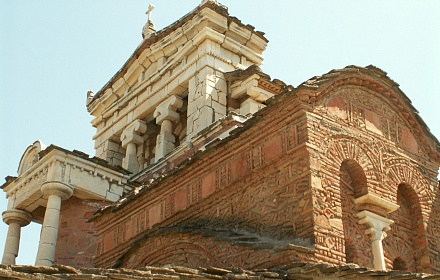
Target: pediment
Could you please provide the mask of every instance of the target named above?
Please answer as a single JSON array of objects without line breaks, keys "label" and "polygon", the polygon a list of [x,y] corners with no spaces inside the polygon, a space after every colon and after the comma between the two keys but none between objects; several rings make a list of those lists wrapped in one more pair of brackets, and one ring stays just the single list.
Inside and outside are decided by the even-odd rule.
[{"label": "pediment", "polygon": [[[140,92],[158,89],[163,87],[173,89],[173,83],[180,84],[185,82],[178,79],[174,80],[173,76],[191,66],[191,62],[196,62],[196,71],[200,71],[200,61],[196,60],[205,53],[209,54],[211,61],[217,60],[233,65],[237,69],[245,69],[252,64],[261,65],[263,60],[262,53],[266,48],[268,41],[261,32],[255,31],[253,26],[243,24],[237,18],[229,16],[227,7],[212,1],[205,1],[191,12],[169,26],[145,38],[118,72],[92,97],[87,102],[88,111],[97,118],[115,104],[119,108],[128,104],[130,100]],[[213,45],[202,45],[207,39],[222,46]],[[155,88],[149,89],[148,85]]]},{"label": "pediment", "polygon": [[40,157],[39,156],[39,152],[40,152],[46,148],[46,146],[39,140],[37,140],[31,145],[26,149],[20,161],[17,173],[18,173],[18,177],[24,173],[28,170],[35,164],[39,161]]}]

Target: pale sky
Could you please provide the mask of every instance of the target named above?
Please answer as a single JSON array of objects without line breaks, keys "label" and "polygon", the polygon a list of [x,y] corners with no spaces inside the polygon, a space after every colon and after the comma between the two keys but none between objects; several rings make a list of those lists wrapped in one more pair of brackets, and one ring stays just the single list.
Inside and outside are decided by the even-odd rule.
[{"label": "pale sky", "polygon": [[[91,119],[85,107],[87,90],[98,91],[120,68],[142,41],[141,32],[147,18],[145,14],[149,2],[142,0],[79,0],[75,1],[43,0],[38,1],[10,0],[0,0],[0,85],[1,103],[0,118],[0,177],[15,176],[21,156],[27,147],[38,139],[47,145],[54,144],[70,150],[77,149],[94,156],[92,137],[95,131],[90,124]],[[269,43],[262,69],[271,76],[294,86],[314,76],[326,73],[333,69],[352,65],[365,66],[372,64],[387,72],[390,77],[399,84],[402,91],[412,100],[413,104],[436,137],[440,137],[440,14],[440,0],[410,1],[401,0],[373,1],[340,0],[330,1],[304,0],[242,1],[225,0],[220,2],[228,6],[230,14],[266,33]],[[177,20],[200,4],[200,0],[152,0],[156,7],[152,15],[157,31]],[[17,260],[19,264],[34,264],[40,228],[37,224],[23,228],[20,254]],[[2,256],[7,229],[7,225],[0,221],[0,252]],[[6,210],[7,202],[4,193],[0,196],[0,212]]]}]

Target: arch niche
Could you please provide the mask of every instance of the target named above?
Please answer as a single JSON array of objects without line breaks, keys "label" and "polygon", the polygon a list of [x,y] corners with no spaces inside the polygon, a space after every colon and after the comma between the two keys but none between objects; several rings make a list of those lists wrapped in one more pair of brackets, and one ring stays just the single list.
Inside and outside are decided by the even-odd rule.
[{"label": "arch niche", "polygon": [[367,188],[367,178],[361,166],[354,159],[347,159],[342,162],[340,169],[340,192],[342,215],[343,230],[345,246],[346,263],[355,263],[363,267],[372,267],[371,248],[370,243],[365,233],[365,227],[359,224],[359,219],[356,215],[355,202],[355,198],[362,196],[363,189]]},{"label": "arch niche", "polygon": [[[415,272],[429,272],[430,261],[427,236],[424,224],[425,218],[422,213],[422,208],[428,209],[430,206],[426,205],[426,201],[432,201],[429,191],[429,183],[411,164],[404,160],[399,160],[395,159],[388,162],[390,164],[386,174],[390,185],[394,187],[396,196],[396,201],[400,208],[389,215],[394,222],[389,233],[388,238],[384,240],[384,250],[388,267],[391,269],[404,270]],[[421,200],[422,196],[426,198],[424,204]]]},{"label": "arch niche", "polygon": [[[329,148],[326,152],[321,165],[325,167],[329,173],[326,176],[326,190],[329,196],[333,197],[337,201],[336,205],[341,205],[334,210],[334,218],[340,219],[342,225],[343,235],[343,248],[346,258],[346,263],[355,263],[364,267],[373,268],[371,246],[369,238],[365,233],[365,226],[359,224],[359,219],[356,215],[355,203],[355,199],[372,192],[372,187],[379,186],[378,164],[373,160],[378,158],[373,151],[369,150],[367,144],[354,138],[342,137],[337,137],[330,143]],[[337,186],[336,189],[328,186]]]}]

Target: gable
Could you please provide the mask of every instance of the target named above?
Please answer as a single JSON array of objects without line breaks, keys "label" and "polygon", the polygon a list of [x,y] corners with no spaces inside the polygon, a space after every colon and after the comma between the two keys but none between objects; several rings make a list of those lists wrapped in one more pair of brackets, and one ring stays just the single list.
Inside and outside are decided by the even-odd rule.
[{"label": "gable", "polygon": [[333,70],[322,76],[314,77],[299,86],[297,94],[300,99],[305,101],[314,107],[314,111],[342,123],[361,128],[394,142],[399,146],[412,153],[422,153],[435,161],[440,162],[440,144],[421,118],[409,99],[399,88],[397,84],[387,76],[385,72],[373,66],[364,67],[349,66],[339,70]]},{"label": "gable", "polygon": [[410,127],[402,117],[399,112],[395,111],[388,103],[373,93],[358,88],[346,87],[338,90],[327,98],[324,102],[324,109],[327,114],[332,117],[356,127],[363,128],[377,135],[394,142],[399,146],[412,153],[418,153],[420,148],[418,143]]},{"label": "gable", "polygon": [[[199,132],[227,114],[227,92],[228,88],[225,73],[237,70],[243,70],[254,64],[261,65],[263,60],[262,53],[266,49],[267,41],[261,32],[255,31],[253,27],[244,24],[229,15],[226,8],[215,2],[210,1],[203,3],[193,11],[171,25],[156,33],[149,34],[125,64],[98,93],[89,95],[87,106],[88,110],[94,117],[91,124],[97,129],[94,136],[96,155],[114,165],[119,165],[135,173],[162,158],[175,148],[195,137]],[[135,131],[139,137],[136,141],[136,155],[132,155],[130,164],[123,160],[126,156],[126,143],[122,139],[135,122],[142,122],[147,128],[142,131]],[[166,142],[156,141],[159,134],[165,137],[160,131],[163,118],[156,118],[165,113],[172,123]],[[170,100],[179,100],[176,104]]]}]

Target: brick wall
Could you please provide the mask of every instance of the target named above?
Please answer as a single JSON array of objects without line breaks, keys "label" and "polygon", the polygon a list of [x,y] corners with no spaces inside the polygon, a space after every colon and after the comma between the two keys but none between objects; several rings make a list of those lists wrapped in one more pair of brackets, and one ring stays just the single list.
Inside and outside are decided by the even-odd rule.
[{"label": "brick wall", "polygon": [[[95,221],[101,237],[95,265],[102,267],[113,266],[118,258],[128,262],[130,255],[141,254],[149,250],[137,250],[128,254],[130,245],[146,233],[156,229],[155,225],[163,228],[179,226],[223,228],[228,232],[244,231],[269,243],[296,244],[300,246],[313,247],[312,198],[310,188],[310,175],[307,169],[309,156],[305,147],[305,115],[295,114],[294,102],[281,113],[287,116],[279,119],[269,118],[257,123],[227,144],[213,148],[187,167],[181,173],[169,177],[156,186],[144,189],[144,193],[117,211],[99,218]],[[245,264],[240,261],[242,257],[234,257],[227,254],[218,254],[219,260],[255,268],[255,264]],[[264,259],[268,256],[266,250],[243,248],[239,250],[255,251],[255,257]],[[185,264],[179,261],[179,255],[171,256],[162,262]],[[198,238],[206,241],[205,248],[212,252],[212,240]],[[149,246],[153,242],[151,238],[141,242],[140,246]],[[148,264],[130,262],[132,267],[141,266]],[[278,261],[270,264],[280,264],[283,257],[281,253]],[[292,250],[292,255],[299,254]],[[230,247],[236,250],[240,247]],[[310,253],[307,258],[311,259]]]},{"label": "brick wall", "polygon": [[[269,266],[258,261],[268,256],[264,248],[233,247],[229,238],[220,240],[204,235],[200,232],[214,228],[224,230],[226,235],[243,231],[261,240],[268,238],[277,242],[296,244],[287,255],[271,252],[271,267],[280,265],[287,260],[301,259],[338,264],[353,262],[372,269],[371,243],[364,226],[358,224],[356,198],[370,193],[401,206],[400,210],[388,217],[397,221],[384,241],[387,268],[407,269],[422,272],[438,272],[440,267],[439,250],[439,192],[436,178],[438,163],[427,154],[425,135],[414,134],[415,128],[400,114],[401,110],[386,95],[379,94],[380,85],[369,78],[354,74],[356,78],[346,77],[328,85],[320,92],[311,94],[309,89],[303,89],[291,94],[284,95],[249,121],[249,128],[239,130],[234,137],[208,149],[176,172],[159,180],[150,173],[144,180],[145,186],[112,211],[108,210],[95,220],[99,233],[98,254],[95,264],[100,267],[123,266],[138,267],[154,263],[160,264],[173,263],[184,265],[205,265],[193,259],[197,255],[209,257],[208,252],[216,251],[216,244],[225,251],[215,253],[215,263],[236,265],[248,268]],[[172,247],[182,251],[189,240],[199,245],[190,248],[186,257],[180,253],[172,254]],[[244,253],[252,250],[255,261],[248,264],[236,250]],[[382,215],[387,215],[382,209],[372,207],[372,211]],[[176,228],[189,231],[182,235]],[[300,253],[300,246],[308,253]]]},{"label": "brick wall", "polygon": [[[439,272],[437,237],[439,233],[435,229],[439,224],[431,213],[438,212],[436,173],[439,166],[426,153],[406,121],[387,99],[365,87],[351,84],[345,86],[340,80],[337,87],[329,87],[329,91],[321,91],[322,99],[316,99],[309,110],[309,137],[311,152],[312,181],[317,182],[313,190],[315,201],[314,208],[317,257],[332,263],[354,262],[362,267],[373,268],[370,238],[364,232],[366,228],[358,224],[359,219],[355,215],[359,210],[354,203],[354,199],[368,193],[375,195],[399,205],[400,209],[387,216],[396,222],[383,242],[387,269],[403,269],[420,272]],[[386,211],[376,208],[371,211],[386,217]],[[374,81],[363,81],[360,76],[355,78],[357,83],[370,84]]]},{"label": "brick wall", "polygon": [[96,254],[97,240],[97,233],[93,223],[87,223],[87,222],[99,208],[109,204],[101,201],[82,200],[72,196],[69,200],[63,201],[60,214],[60,224],[57,243],[55,261],[56,264],[63,264],[78,267],[93,267],[93,258]]},{"label": "brick wall", "polygon": [[233,243],[229,241],[226,232],[215,231],[209,232],[208,231],[197,233],[195,231],[190,233],[174,232],[168,232],[165,234],[155,234],[148,237],[148,242],[144,242],[138,249],[128,253],[120,266],[128,268],[141,268],[147,265],[160,267],[168,264],[179,265],[183,265],[193,268],[205,266],[230,267],[252,268],[255,267],[270,267],[285,263],[296,262],[300,262],[306,260],[310,261],[313,257],[313,250],[295,250],[288,246],[271,246],[267,243],[252,243],[248,241],[241,241],[235,240]]}]

